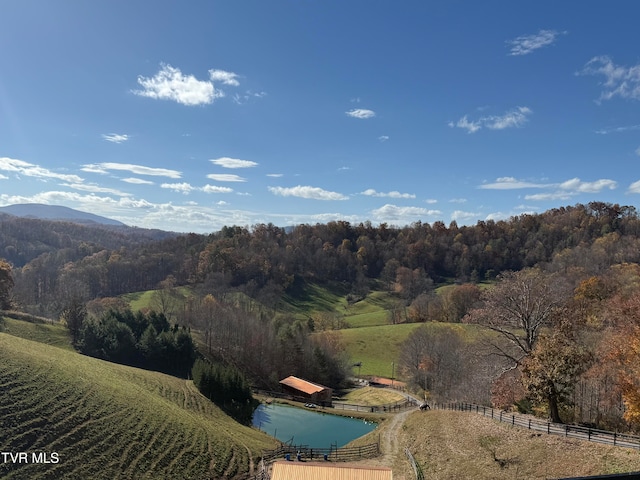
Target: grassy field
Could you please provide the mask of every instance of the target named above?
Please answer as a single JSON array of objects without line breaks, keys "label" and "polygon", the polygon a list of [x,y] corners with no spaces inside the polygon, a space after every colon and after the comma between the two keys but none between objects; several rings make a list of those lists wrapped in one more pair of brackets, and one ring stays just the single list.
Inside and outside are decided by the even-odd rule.
[{"label": "grassy field", "polygon": [[341,402],[357,405],[362,405],[366,406],[373,405],[383,405],[405,400],[405,397],[400,393],[394,390],[385,388],[363,387],[349,392],[340,399]]},{"label": "grassy field", "polygon": [[260,432],[236,423],[200,394],[190,381],[162,374],[109,363],[52,346],[0,333],[0,452],[58,453],[60,462],[53,464],[0,464],[0,478],[90,478],[95,479],[136,478],[229,478],[247,472],[262,450],[274,447],[274,441]]},{"label": "grassy field", "polygon": [[533,434],[528,430],[499,423],[472,413],[444,411],[415,412],[408,417],[399,436],[399,443],[408,447],[422,468],[427,479],[452,479],[463,478],[500,480],[557,478],[606,474],[640,471],[640,454],[635,450],[603,445],[544,434]]},{"label": "grassy field", "polygon": [[[146,290],[148,291],[135,292],[122,295],[122,298],[129,303],[131,310],[136,311],[151,308],[153,295],[156,290]],[[185,297],[191,296],[192,292],[189,287],[178,287],[177,289],[179,293]]]},{"label": "grassy field", "polygon": [[74,350],[71,342],[71,338],[67,329],[61,323],[35,323],[4,317],[4,332],[11,335],[73,351]]},{"label": "grassy field", "polygon": [[390,378],[393,367],[395,378],[401,379],[397,370],[400,345],[415,329],[424,326],[429,329],[450,328],[456,329],[462,334],[462,338],[471,342],[476,339],[482,330],[474,325],[438,323],[418,323],[387,325],[368,327],[344,329],[340,331],[343,346],[353,363],[362,362],[361,368],[354,367],[354,374],[369,375],[375,375]]},{"label": "grassy field", "polygon": [[354,369],[354,373],[359,373],[363,375],[376,375],[390,378],[392,374],[392,363],[397,364],[400,343],[404,341],[411,332],[423,324],[400,324],[346,329],[340,331],[342,342],[349,356],[353,362],[362,362],[362,367]]}]

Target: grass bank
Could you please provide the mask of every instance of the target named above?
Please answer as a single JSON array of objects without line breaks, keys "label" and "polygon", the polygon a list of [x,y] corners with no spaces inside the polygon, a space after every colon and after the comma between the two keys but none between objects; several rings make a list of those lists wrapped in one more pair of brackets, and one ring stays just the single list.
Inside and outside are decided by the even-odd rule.
[{"label": "grass bank", "polygon": [[0,333],[0,447],[2,452],[38,452],[57,453],[59,460],[56,464],[0,464],[0,478],[84,478],[101,479],[124,478],[230,478],[248,471],[263,449],[273,448],[274,441],[262,433],[233,421],[199,393],[192,382],[162,374],[106,362],[48,345]]},{"label": "grass bank", "polygon": [[472,413],[444,411],[413,412],[406,420],[399,433],[399,444],[408,447],[422,468],[426,478],[437,479],[470,478],[481,480],[541,479],[621,473],[640,471],[640,454],[635,450],[603,445],[532,432],[528,430],[499,423]]}]

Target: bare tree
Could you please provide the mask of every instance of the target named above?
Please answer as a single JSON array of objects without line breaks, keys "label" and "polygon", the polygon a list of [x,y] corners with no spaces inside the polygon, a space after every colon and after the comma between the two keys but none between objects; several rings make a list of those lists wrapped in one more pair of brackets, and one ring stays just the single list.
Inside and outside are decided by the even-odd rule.
[{"label": "bare tree", "polygon": [[432,395],[442,399],[450,398],[453,392],[465,379],[469,370],[465,346],[464,342],[457,330],[451,327],[439,324],[429,324],[420,327],[412,332],[402,345],[400,352],[400,368],[411,378],[414,383]]},{"label": "bare tree", "polygon": [[159,313],[163,313],[170,322],[176,318],[179,309],[185,300],[176,287],[176,279],[170,274],[167,278],[159,283],[158,289],[153,292],[151,300],[151,305],[153,309]]},{"label": "bare tree", "polygon": [[496,285],[483,292],[482,299],[484,303],[482,308],[473,310],[467,318],[468,322],[482,325],[499,334],[499,338],[507,342],[492,341],[493,351],[510,360],[513,368],[517,367],[533,350],[543,327],[551,325],[556,316],[570,297],[570,289],[560,276],[547,274],[537,269],[527,269],[516,272],[507,272],[500,275]]}]

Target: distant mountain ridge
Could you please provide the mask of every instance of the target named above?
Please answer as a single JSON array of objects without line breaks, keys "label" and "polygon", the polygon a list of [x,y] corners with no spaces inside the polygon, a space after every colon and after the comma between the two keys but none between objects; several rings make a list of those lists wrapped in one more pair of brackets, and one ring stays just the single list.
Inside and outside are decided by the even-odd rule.
[{"label": "distant mountain ridge", "polygon": [[0,207],[0,213],[5,213],[19,217],[40,219],[58,221],[65,221],[83,224],[96,224],[116,226],[127,226],[123,223],[112,219],[62,206],[39,204],[16,204],[3,207]]}]

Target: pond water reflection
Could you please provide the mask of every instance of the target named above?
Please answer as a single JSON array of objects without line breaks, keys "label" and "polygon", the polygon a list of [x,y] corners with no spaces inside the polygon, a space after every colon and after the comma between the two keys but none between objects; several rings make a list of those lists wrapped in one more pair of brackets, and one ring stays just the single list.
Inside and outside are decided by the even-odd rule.
[{"label": "pond water reflection", "polygon": [[262,404],[255,411],[253,417],[253,425],[257,428],[283,442],[291,442],[296,445],[306,445],[319,448],[328,448],[333,445],[339,447],[343,446],[355,439],[375,429],[377,424],[362,420],[325,413],[324,410],[312,411],[281,404],[266,405]]}]

